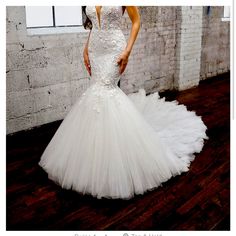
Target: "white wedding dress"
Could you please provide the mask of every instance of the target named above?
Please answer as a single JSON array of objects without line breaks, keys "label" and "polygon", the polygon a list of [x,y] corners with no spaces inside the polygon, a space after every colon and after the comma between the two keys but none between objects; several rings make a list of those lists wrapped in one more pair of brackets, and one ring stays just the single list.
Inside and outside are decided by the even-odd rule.
[{"label": "white wedding dress", "polygon": [[48,177],[63,188],[72,189],[82,194],[89,194],[98,198],[115,198],[130,199],[136,194],[142,194],[148,190],[153,190],[172,177],[180,174],[189,170],[189,166],[195,155],[203,149],[204,139],[208,139],[206,132],[207,128],[200,117],[193,111],[188,111],[185,106],[180,104],[176,101],[169,102],[159,96],[158,92],[147,96],[144,89],[140,89],[137,93],[126,95],[117,85],[119,78],[119,68],[116,62],[118,57],[126,45],[126,40],[120,28],[122,15],[122,7],[102,6],[100,14],[100,22],[97,14],[95,6],[87,6],[86,11],[93,25],[89,41],[89,55],[92,73],[91,79],[95,82],[78,98],[54,135],[41,157],[39,165],[48,173]]}]

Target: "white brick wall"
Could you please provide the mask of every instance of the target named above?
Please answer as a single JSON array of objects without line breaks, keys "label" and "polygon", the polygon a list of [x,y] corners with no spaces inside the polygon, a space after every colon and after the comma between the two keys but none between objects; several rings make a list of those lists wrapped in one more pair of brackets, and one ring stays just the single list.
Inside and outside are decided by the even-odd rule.
[{"label": "white brick wall", "polygon": [[195,6],[189,7],[191,6],[178,7],[178,17],[180,21],[177,31],[177,48],[176,53],[177,57],[177,61],[175,77],[175,88],[179,90],[183,90],[192,87],[197,86],[199,83],[200,64],[201,50],[202,25],[202,7]]},{"label": "white brick wall", "polygon": [[[25,17],[25,7],[7,7],[7,17],[6,21],[7,31],[7,63],[6,67],[7,103],[7,134],[27,129],[64,118],[72,106],[79,97],[92,83],[88,78],[88,74],[84,66],[82,52],[88,33],[80,33],[34,36],[28,36],[26,32]],[[210,34],[207,30],[208,19],[203,14],[202,7],[158,7],[139,7],[141,16],[141,28],[129,60],[126,70],[121,79],[121,88],[126,94],[137,91],[141,88],[145,88],[148,93],[176,88],[180,90],[198,85],[200,76],[211,76],[215,73],[221,73],[229,69],[229,40],[229,24],[225,30],[218,20],[221,15],[214,16],[210,26],[215,28]],[[131,22],[126,12],[123,18],[122,28],[126,38],[128,39],[131,27]],[[214,50],[210,49],[212,37],[218,38],[218,43],[213,42]],[[203,48],[200,40],[203,39]],[[219,11],[216,7],[214,11]],[[202,25],[202,17],[204,20]]]},{"label": "white brick wall", "polygon": [[[204,79],[226,72],[230,70],[230,21],[222,21],[221,18],[223,15],[224,8],[222,7],[213,6],[211,8],[210,15],[204,14],[203,21],[203,28],[201,54],[201,64],[200,79]],[[206,7],[204,7],[202,12],[206,12]]]},{"label": "white brick wall", "polygon": [[7,7],[7,72],[6,76],[7,98],[7,133],[11,133],[30,128],[57,120],[63,119],[68,112],[71,106],[81,94],[90,84],[87,73],[81,59],[82,55],[83,46],[88,35],[88,32],[79,34],[66,34],[35,36],[28,36],[26,31],[25,18],[25,11],[24,7]]}]

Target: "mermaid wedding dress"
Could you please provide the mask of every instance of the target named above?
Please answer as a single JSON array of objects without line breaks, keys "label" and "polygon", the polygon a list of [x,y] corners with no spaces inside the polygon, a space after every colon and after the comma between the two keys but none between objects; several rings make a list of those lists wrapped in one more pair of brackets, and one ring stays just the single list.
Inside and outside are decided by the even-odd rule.
[{"label": "mermaid wedding dress", "polygon": [[82,194],[89,194],[98,198],[113,198],[130,199],[136,194],[141,194],[156,188],[173,176],[178,175],[189,170],[190,163],[194,160],[195,154],[202,150],[204,143],[204,139],[208,139],[206,132],[207,128],[200,117],[193,111],[188,111],[185,106],[180,104],[176,101],[169,102],[159,96],[158,91],[147,96],[144,89],[140,89],[139,92],[127,95],[116,85],[120,77],[119,68],[116,63],[117,59],[126,46],[126,40],[120,28],[122,13],[122,7],[114,7],[102,6],[99,22],[95,6],[87,6],[86,12],[93,25],[89,42],[89,54],[93,83],[77,100],[63,121],[44,151],[38,164],[48,173],[48,178],[65,189],[72,189]]}]

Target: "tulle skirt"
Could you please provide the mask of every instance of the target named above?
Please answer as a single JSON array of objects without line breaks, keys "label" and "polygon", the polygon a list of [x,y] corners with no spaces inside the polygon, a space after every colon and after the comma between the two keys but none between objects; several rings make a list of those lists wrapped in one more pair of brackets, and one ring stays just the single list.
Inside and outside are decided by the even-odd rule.
[{"label": "tulle skirt", "polygon": [[140,89],[139,92],[127,95],[118,87],[110,88],[96,82],[88,88],[72,107],[43,153],[39,162],[40,166],[48,173],[48,177],[63,188],[74,190],[81,194],[89,194],[98,198],[114,198],[130,199],[136,194],[142,194],[149,190],[153,190],[172,177],[180,174],[189,170],[190,163],[194,160],[195,154],[202,150],[204,143],[204,139],[208,139],[206,132],[207,128],[200,117],[193,111],[188,111],[186,106],[180,104],[176,101],[169,102],[159,96],[158,92],[147,96],[144,89]]}]

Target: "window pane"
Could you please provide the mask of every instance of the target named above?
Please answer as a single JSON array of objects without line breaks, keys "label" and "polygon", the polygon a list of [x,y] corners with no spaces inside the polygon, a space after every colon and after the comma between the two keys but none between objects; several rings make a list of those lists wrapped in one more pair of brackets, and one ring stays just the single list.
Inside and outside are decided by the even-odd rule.
[{"label": "window pane", "polygon": [[56,26],[60,26],[75,25],[82,25],[82,10],[81,6],[55,6],[55,21]]},{"label": "window pane", "polygon": [[53,26],[53,20],[52,11],[52,7],[50,6],[26,6],[26,19],[27,27],[38,27],[49,26]]},{"label": "window pane", "polygon": [[230,6],[224,6],[224,17],[230,17]]}]

